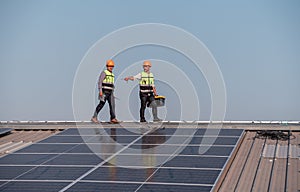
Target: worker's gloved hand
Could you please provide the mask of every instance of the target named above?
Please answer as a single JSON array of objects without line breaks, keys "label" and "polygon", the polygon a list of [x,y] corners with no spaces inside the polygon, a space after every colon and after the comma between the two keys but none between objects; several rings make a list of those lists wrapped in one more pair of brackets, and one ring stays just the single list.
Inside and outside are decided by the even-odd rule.
[{"label": "worker's gloved hand", "polygon": [[99,93],[100,98],[101,97],[103,96],[103,92],[101,90]]}]

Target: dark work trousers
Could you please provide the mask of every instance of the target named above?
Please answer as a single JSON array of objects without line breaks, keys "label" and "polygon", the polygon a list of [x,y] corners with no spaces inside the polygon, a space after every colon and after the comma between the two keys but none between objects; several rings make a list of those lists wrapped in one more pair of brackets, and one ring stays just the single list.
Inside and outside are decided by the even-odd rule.
[{"label": "dark work trousers", "polygon": [[147,104],[149,103],[152,108],[153,119],[158,119],[157,114],[157,106],[155,102],[154,95],[153,93],[141,93],[140,91],[140,99],[141,103],[140,114],[140,120],[145,120],[145,116],[144,115]]},{"label": "dark work trousers", "polygon": [[111,120],[115,118],[115,101],[113,91],[103,91],[103,95],[101,99],[99,95],[99,99],[100,101],[99,103],[95,110],[94,115],[93,117],[97,117],[98,115],[98,114],[103,107],[105,105],[106,101],[107,100],[109,104],[110,114],[110,118]]}]

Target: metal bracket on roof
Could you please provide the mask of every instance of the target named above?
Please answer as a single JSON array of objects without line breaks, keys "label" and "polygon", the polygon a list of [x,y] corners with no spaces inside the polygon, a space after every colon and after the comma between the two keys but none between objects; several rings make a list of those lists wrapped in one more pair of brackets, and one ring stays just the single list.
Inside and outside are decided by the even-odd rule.
[{"label": "metal bracket on roof", "polygon": [[290,143],[289,149],[289,153],[288,150],[288,145],[277,145],[276,153],[274,153],[275,151],[275,145],[270,145],[266,144],[263,151],[262,156],[265,158],[274,158],[274,154],[276,158],[288,158],[288,154],[289,156],[289,158],[300,158],[300,148],[296,145],[291,145]]},{"label": "metal bracket on roof", "polygon": [[275,147],[277,146],[273,145],[270,145],[266,144],[263,151],[262,156],[266,158],[274,158]]}]

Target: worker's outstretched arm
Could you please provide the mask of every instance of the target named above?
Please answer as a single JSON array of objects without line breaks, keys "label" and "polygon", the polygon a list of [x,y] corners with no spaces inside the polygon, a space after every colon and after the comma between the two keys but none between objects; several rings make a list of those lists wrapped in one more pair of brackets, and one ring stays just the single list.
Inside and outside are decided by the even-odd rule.
[{"label": "worker's outstretched arm", "polygon": [[136,79],[140,80],[142,76],[141,73],[136,74],[138,75],[133,76],[129,76],[124,78],[125,81],[132,80],[130,81],[134,81]]},{"label": "worker's outstretched arm", "polygon": [[128,76],[130,77],[125,77],[124,80],[126,81],[130,80],[133,81],[134,79],[134,77],[132,76]]}]

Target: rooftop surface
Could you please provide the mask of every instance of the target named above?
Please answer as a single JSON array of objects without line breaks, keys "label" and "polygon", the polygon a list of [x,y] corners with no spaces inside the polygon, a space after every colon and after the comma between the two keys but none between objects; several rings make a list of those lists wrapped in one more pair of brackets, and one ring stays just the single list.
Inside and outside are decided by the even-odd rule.
[{"label": "rooftop surface", "polygon": [[[4,133],[0,139],[0,148],[2,157],[0,159],[0,178],[1,191],[10,190],[23,192],[26,187],[44,187],[58,191],[84,191],[88,185],[90,191],[97,191],[104,188],[110,191],[149,191],[153,190],[158,191],[186,190],[195,191],[300,191],[300,164],[299,155],[300,135],[298,123],[268,122],[232,122],[209,124],[205,122],[198,123],[192,122],[165,122],[161,124],[150,123],[145,126],[135,122],[124,122],[119,125],[104,123],[98,125],[84,122],[0,122],[1,131],[7,128],[11,129],[9,133]],[[82,160],[83,155],[92,155],[82,147],[85,142],[76,139],[86,134],[94,138],[95,134],[88,131],[102,129],[107,131],[116,130],[115,135],[110,137],[119,140],[127,145],[138,146],[144,150],[147,145],[149,150],[155,146],[177,146],[166,151],[177,149],[180,143],[167,144],[174,135],[175,130],[184,130],[182,136],[193,132],[187,132],[192,128],[198,131],[184,148],[183,152],[178,154],[175,158],[168,163],[157,166],[143,167],[143,172],[135,172],[136,177],[130,179],[126,174],[133,173],[116,166],[112,166],[107,158],[104,164],[73,163]],[[75,144],[82,146],[70,153],[72,158],[57,159],[49,162],[53,163],[31,163],[35,160],[47,160],[43,155],[55,155],[62,156],[67,147]],[[211,138],[212,134],[216,139],[208,153],[201,154],[197,153],[200,143],[206,138]],[[216,132],[207,135],[203,130],[212,129],[221,127],[223,135]],[[127,129],[139,130],[142,126],[145,131],[138,134],[128,134]],[[147,144],[140,143],[136,140],[139,136],[144,141],[151,138]],[[93,156],[84,157],[85,162],[95,161]],[[171,152],[164,152],[164,156],[171,157]],[[49,188],[49,181],[58,188]],[[108,157],[115,157],[115,153],[109,153]],[[78,136],[78,130],[85,130]],[[269,132],[261,132],[261,130],[268,130]],[[270,134],[276,134],[271,139]],[[218,164],[224,157],[223,163]],[[72,162],[66,165],[65,161]],[[68,175],[64,172],[69,170]],[[273,130],[282,132],[271,132]],[[158,141],[154,144],[150,142]],[[178,162],[177,158],[182,158]],[[55,174],[58,178],[53,178]],[[276,138],[279,134],[283,135]],[[145,178],[140,180],[136,178]]]}]

